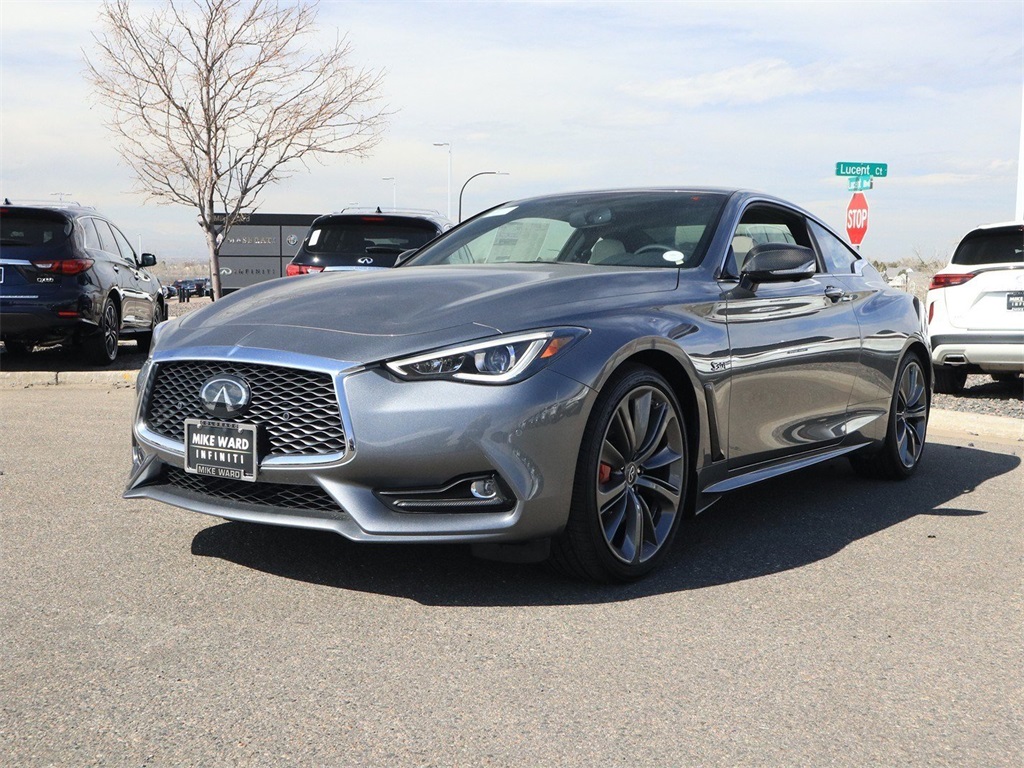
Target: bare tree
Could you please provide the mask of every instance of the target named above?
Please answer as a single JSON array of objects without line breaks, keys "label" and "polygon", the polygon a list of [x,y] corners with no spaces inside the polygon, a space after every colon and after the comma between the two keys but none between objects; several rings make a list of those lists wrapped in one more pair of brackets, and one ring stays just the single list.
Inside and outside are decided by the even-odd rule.
[{"label": "bare tree", "polygon": [[299,0],[169,0],[161,7],[136,16],[129,0],[105,0],[101,13],[101,31],[94,35],[98,50],[94,60],[87,57],[87,73],[100,102],[110,108],[109,128],[115,134],[120,155],[134,172],[138,190],[158,203],[194,206],[208,245],[214,294],[220,296],[219,250],[222,237],[259,204],[264,186],[288,177],[311,159],[322,160],[333,153],[364,157],[379,142],[387,114],[378,104],[382,74],[350,65],[350,44],[341,36],[329,50],[311,53],[305,47],[318,28],[316,3]]}]

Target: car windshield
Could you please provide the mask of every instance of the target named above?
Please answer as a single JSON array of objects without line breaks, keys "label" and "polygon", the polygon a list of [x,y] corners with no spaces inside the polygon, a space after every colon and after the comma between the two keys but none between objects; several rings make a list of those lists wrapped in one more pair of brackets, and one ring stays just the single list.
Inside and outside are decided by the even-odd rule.
[{"label": "car windshield", "polygon": [[413,220],[399,222],[387,217],[363,216],[359,217],[332,219],[314,224],[307,237],[305,249],[309,253],[327,254],[400,253],[407,250],[421,247],[436,236],[437,228],[429,222]]},{"label": "car windshield", "polygon": [[409,262],[410,266],[441,264],[491,264],[561,262],[613,267],[629,266],[671,268],[696,266],[702,260],[719,214],[726,199],[725,194],[681,191],[650,191],[561,196],[508,204],[483,213],[427,248]]},{"label": "car windshield", "polygon": [[1010,228],[994,230],[983,230],[970,234],[960,243],[952,259],[953,264],[970,266],[988,264],[1024,262],[1024,226],[1016,226]]},{"label": "car windshield", "polygon": [[54,245],[64,242],[71,232],[71,223],[62,214],[46,211],[27,211],[9,212],[5,208],[0,215],[0,244],[7,246],[35,246]]}]

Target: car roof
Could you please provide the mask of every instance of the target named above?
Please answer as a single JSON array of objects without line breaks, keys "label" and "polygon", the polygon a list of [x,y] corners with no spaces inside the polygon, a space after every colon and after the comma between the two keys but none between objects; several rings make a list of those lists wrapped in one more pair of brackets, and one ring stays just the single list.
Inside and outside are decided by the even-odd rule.
[{"label": "car roof", "polygon": [[343,209],[318,216],[313,224],[329,219],[344,217],[358,218],[368,216],[391,218],[398,220],[409,219],[428,221],[436,225],[438,229],[444,230],[451,227],[452,223],[449,219],[438,212],[430,209],[388,209],[361,207],[352,207]]},{"label": "car roof", "polygon": [[1024,226],[1024,220],[1019,220],[1015,221],[1010,221],[997,223],[977,225],[972,231],[1002,228],[1011,228]]}]

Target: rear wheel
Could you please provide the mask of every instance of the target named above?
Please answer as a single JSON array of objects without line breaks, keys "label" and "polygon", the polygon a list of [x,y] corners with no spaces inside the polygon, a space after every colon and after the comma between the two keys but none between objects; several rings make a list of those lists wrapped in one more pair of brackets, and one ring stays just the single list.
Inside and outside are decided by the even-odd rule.
[{"label": "rear wheel", "polygon": [[853,469],[863,476],[880,479],[902,480],[911,476],[917,468],[924,448],[930,407],[929,391],[922,363],[916,355],[910,354],[902,361],[897,373],[890,409],[888,428],[884,444],[881,449],[869,454],[855,454],[850,458]]},{"label": "rear wheel", "polygon": [[120,317],[118,309],[114,302],[108,298],[104,303],[97,332],[83,340],[83,351],[90,362],[97,365],[109,365],[117,358],[120,329]]},{"label": "rear wheel", "polygon": [[967,373],[966,369],[941,365],[934,365],[934,389],[936,393],[943,394],[959,394],[963,389],[966,381]]},{"label": "rear wheel", "polygon": [[1017,372],[999,372],[990,374],[991,378],[996,382],[1001,383],[1013,383],[1019,380],[1020,374]]},{"label": "rear wheel", "polygon": [[687,488],[688,464],[686,429],[676,397],[663,377],[649,368],[641,367],[628,369],[605,388],[598,400],[586,429],[577,464],[570,515],[565,531],[552,543],[552,563],[572,576],[607,582],[634,580],[649,572],[665,557],[680,525]]},{"label": "rear wheel", "polygon": [[6,352],[12,356],[25,356],[31,353],[33,345],[25,342],[13,340],[4,340]]}]

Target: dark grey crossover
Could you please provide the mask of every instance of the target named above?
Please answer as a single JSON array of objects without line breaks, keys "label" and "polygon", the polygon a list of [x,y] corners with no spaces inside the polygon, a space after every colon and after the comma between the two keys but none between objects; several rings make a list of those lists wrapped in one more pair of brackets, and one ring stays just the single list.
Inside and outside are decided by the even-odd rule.
[{"label": "dark grey crossover", "polygon": [[140,374],[128,498],[150,498],[226,519],[328,530],[361,542],[469,542],[483,556],[551,558],[564,572],[600,580],[627,580],[643,575],[664,559],[684,517],[701,511],[725,492],[845,454],[862,474],[898,480],[912,475],[922,455],[930,402],[930,358],[921,304],[911,295],[893,289],[819,219],[784,201],[758,193],[709,189],[654,189],[566,194],[511,202],[480,214],[434,241],[397,269],[298,277],[261,284],[159,327],[152,354]]}]

